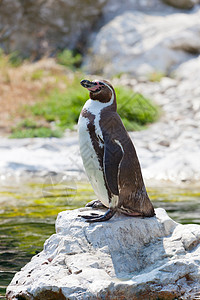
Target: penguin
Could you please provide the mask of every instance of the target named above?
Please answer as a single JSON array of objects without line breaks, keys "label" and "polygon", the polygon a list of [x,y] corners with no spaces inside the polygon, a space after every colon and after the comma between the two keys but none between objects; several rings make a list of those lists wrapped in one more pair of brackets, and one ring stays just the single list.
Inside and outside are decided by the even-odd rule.
[{"label": "penguin", "polygon": [[109,220],[117,211],[129,216],[146,217],[152,217],[155,215],[154,208],[148,196],[144,183],[139,162],[134,145],[125,128],[120,117],[117,112],[117,107],[115,90],[109,82],[105,80],[97,80],[91,81],[83,79],[80,83],[83,87],[88,89],[90,97],[86,102],[82,109],[78,122],[78,128],[80,152],[86,173],[96,195],[98,200],[90,202],[85,206],[90,206],[94,208],[103,206],[109,209],[102,215],[97,214],[81,215],[88,222],[99,222]]}]

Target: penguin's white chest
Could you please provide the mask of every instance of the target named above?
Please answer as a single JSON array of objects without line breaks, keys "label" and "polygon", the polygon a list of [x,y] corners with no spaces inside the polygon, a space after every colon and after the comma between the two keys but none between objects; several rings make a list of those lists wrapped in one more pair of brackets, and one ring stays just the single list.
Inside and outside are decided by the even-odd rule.
[{"label": "penguin's white chest", "polygon": [[[97,153],[95,150],[94,145],[91,134],[89,131],[88,125],[90,121],[87,117],[80,116],[79,119],[78,125],[79,139],[80,151],[84,166],[86,173],[95,193],[100,201],[107,207],[109,207],[109,201],[108,192],[105,183],[103,171],[99,161]],[[103,145],[98,136],[102,139],[102,133],[100,129],[98,116],[95,116],[94,122],[95,128],[95,138],[97,138],[99,142],[99,146],[103,149]]]}]

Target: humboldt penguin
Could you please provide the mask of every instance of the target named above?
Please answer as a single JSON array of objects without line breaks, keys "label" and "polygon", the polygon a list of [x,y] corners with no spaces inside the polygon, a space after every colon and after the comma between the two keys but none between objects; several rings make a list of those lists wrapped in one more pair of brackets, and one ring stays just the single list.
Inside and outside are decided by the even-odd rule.
[{"label": "humboldt penguin", "polygon": [[78,125],[80,151],[86,173],[96,195],[98,200],[90,202],[87,206],[96,207],[100,204],[108,208],[105,214],[101,215],[98,214],[82,215],[88,222],[97,222],[109,220],[117,211],[125,214],[129,216],[134,216],[151,217],[155,215],[153,206],[148,196],[144,183],[138,158],[133,144],[124,126],[120,117],[117,112],[117,107],[115,90],[109,82],[105,80],[97,80],[93,81],[83,80],[79,83],[85,88],[87,88],[90,94],[90,99],[86,101],[79,118]]}]

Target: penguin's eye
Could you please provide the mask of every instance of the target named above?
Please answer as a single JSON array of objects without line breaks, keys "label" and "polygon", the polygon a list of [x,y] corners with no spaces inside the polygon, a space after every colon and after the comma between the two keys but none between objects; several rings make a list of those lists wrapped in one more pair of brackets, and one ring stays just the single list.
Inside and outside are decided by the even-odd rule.
[{"label": "penguin's eye", "polygon": [[99,82],[99,84],[101,88],[105,88],[105,84],[103,82]]}]

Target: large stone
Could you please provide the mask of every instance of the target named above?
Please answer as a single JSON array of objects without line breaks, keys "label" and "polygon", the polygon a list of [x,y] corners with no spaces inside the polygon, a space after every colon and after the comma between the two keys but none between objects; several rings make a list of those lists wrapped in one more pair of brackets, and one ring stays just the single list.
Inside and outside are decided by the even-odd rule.
[{"label": "large stone", "polygon": [[164,2],[177,8],[185,9],[189,9],[193,8],[195,4],[199,3],[199,1],[197,0],[163,0]]},{"label": "large stone", "polygon": [[55,1],[49,0],[45,1],[41,0],[34,1],[30,0],[22,1],[18,0],[14,1],[10,0],[4,0],[0,2],[0,45],[9,52],[16,50],[27,56],[33,55],[37,57],[47,53],[55,53],[56,50],[64,48],[68,48],[72,49],[76,47],[81,49],[84,39],[87,38],[94,24],[101,15],[102,9],[107,0],[99,0],[95,1],[89,0],[85,1],[75,0],[67,0]]},{"label": "large stone", "polygon": [[155,14],[162,15],[175,12],[175,8],[171,7],[166,4],[161,0],[125,0],[121,1],[117,0],[109,0],[105,5],[103,8],[103,15],[101,20],[100,21],[100,26],[104,25],[109,21],[115,17],[127,11],[138,11],[146,13],[151,13]]},{"label": "large stone", "polygon": [[200,9],[190,14],[182,13],[169,14],[164,16],[146,14],[138,11],[130,12],[126,12],[116,17],[100,29],[95,38],[93,37],[91,41],[91,50],[85,62],[86,69],[94,73],[102,72],[109,76],[120,73],[127,72],[135,76],[146,76],[147,78],[153,73],[169,74],[175,68],[180,64],[194,57],[194,54],[200,53]]},{"label": "large stone", "polygon": [[90,213],[90,209],[83,208],[78,210],[70,211],[65,211],[59,214],[56,223],[56,234],[52,235],[44,244],[44,250],[33,258],[21,271],[16,274],[7,289],[7,299],[14,299],[38,300],[47,299],[82,299],[134,299],[195,299],[200,295],[200,225],[182,225],[175,222],[170,218],[163,209],[156,209],[156,216],[152,218],[133,218],[122,215],[115,215],[109,222],[89,224],[77,215],[87,212]]},{"label": "large stone", "polygon": [[175,70],[174,75],[179,81],[184,80],[184,84],[186,84],[187,81],[188,83],[188,84],[191,88],[192,91],[193,89],[198,87],[198,83],[200,79],[200,54],[199,56],[186,62],[182,64]]}]

